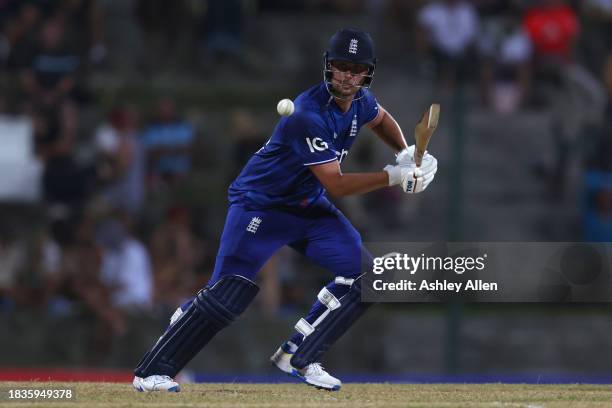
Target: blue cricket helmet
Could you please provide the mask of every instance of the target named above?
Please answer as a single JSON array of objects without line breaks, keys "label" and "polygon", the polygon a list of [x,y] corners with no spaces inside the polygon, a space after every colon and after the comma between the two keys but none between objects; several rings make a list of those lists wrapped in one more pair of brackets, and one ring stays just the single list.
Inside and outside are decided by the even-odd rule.
[{"label": "blue cricket helmet", "polygon": [[358,64],[363,64],[369,67],[368,73],[365,78],[362,87],[367,88],[371,85],[376,65],[377,59],[375,55],[374,43],[370,35],[366,32],[356,29],[342,29],[335,33],[330,40],[328,49],[324,54],[324,79],[326,83],[331,83],[331,74],[330,63],[336,60],[345,61]]}]

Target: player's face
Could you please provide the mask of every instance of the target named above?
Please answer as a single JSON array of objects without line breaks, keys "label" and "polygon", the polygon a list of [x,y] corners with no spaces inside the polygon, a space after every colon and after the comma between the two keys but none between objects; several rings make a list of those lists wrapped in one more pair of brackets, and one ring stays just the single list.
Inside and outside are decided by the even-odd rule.
[{"label": "player's face", "polygon": [[364,64],[359,64],[343,61],[331,61],[332,81],[332,85],[334,89],[343,98],[354,96],[359,90],[368,72],[368,66]]}]

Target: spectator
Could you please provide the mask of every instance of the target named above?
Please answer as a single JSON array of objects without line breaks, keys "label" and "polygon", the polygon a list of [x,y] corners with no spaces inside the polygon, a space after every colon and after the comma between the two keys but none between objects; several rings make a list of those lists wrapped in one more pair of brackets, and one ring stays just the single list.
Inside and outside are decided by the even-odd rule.
[{"label": "spectator", "polygon": [[33,53],[30,64],[23,72],[21,77],[23,88],[31,104],[35,106],[40,105],[47,107],[62,105],[68,103],[76,84],[76,74],[80,64],[78,56],[68,48],[65,37],[65,28],[61,20],[54,18],[46,20],[41,29],[40,38],[36,48]]},{"label": "spectator", "polygon": [[43,16],[42,11],[37,4],[27,1],[21,2],[8,2],[0,10],[0,16],[4,17],[0,22],[2,29],[0,36],[0,66],[4,66],[11,71],[16,71],[25,68],[28,56],[35,41],[34,37],[36,33],[35,29],[40,23]]},{"label": "spectator", "polygon": [[96,130],[95,141],[98,152],[98,176],[105,185],[101,191],[102,198],[110,207],[125,211],[133,215],[141,208],[145,194],[145,154],[138,133],[135,114],[132,109],[116,107],[108,114],[108,123],[103,125]]},{"label": "spectator", "polygon": [[[50,203],[60,203],[74,208],[79,207],[85,203],[91,194],[96,182],[95,169],[86,166],[82,166],[74,159],[74,151],[75,125],[71,122],[75,112],[67,114],[58,114],[53,111],[35,112],[33,119],[36,151],[44,164],[42,182],[44,199]],[[63,116],[72,118],[60,124],[59,118]],[[63,105],[60,109],[71,109],[69,105]]]},{"label": "spectator", "polygon": [[[553,149],[555,157],[550,176],[550,197],[558,203],[565,193],[568,184],[565,180],[573,158],[573,153],[578,150],[573,148],[577,139],[586,126],[600,121],[605,103],[605,97],[601,84],[575,58],[575,46],[579,38],[580,26],[575,11],[562,0],[541,0],[538,4],[528,9],[524,17],[523,24],[534,45],[535,81],[542,90],[534,89],[535,102],[542,100],[552,108],[551,129],[554,144]],[[547,94],[547,98],[543,98],[540,94]],[[552,89],[544,89],[545,85]]]},{"label": "spectator", "polygon": [[436,65],[437,75],[446,91],[451,89],[457,80],[465,76],[468,60],[468,53],[476,38],[478,31],[478,16],[474,7],[468,2],[460,0],[441,0],[432,2],[424,6],[418,13],[418,24],[420,29],[417,33],[417,47],[422,51],[430,53]]},{"label": "spectator", "polygon": [[573,50],[579,34],[580,28],[576,13],[562,0],[541,0],[536,5],[528,9],[525,15],[523,24],[533,43],[538,58],[556,61],[570,61],[573,57]]},{"label": "spectator", "polygon": [[[65,27],[60,19],[52,18],[44,22],[40,31],[39,41],[32,54],[30,62],[21,74],[21,80],[27,99],[26,109],[33,118],[37,153],[44,163],[43,186],[44,197],[49,201],[75,205],[81,204],[88,193],[90,185],[89,171],[81,169],[74,160],[74,144],[78,122],[78,111],[71,99],[76,83],[76,73],[79,66],[79,58],[68,47],[65,36]],[[72,179],[71,183],[65,182]]]},{"label": "spectator", "polygon": [[559,87],[563,87],[564,75],[564,69],[574,64],[574,50],[580,34],[580,25],[575,11],[562,0],[539,0],[535,5],[528,7],[523,18],[523,26],[534,47],[534,62],[535,74],[539,83],[547,83]]},{"label": "spectator", "polygon": [[483,100],[487,106],[491,104],[497,111],[508,113],[517,109],[529,96],[531,79],[531,67],[532,45],[528,36],[522,27],[520,17],[511,14],[496,19],[494,24],[487,25],[482,34],[479,43],[481,54],[484,58],[482,69]]},{"label": "spectator", "polygon": [[[59,109],[67,109],[69,112],[58,112],[57,108],[53,107],[33,111],[30,116],[32,117],[34,131],[35,151],[41,160],[46,161],[50,160],[58,156],[68,155],[72,153],[76,130],[76,112],[72,109],[70,105],[65,105]],[[61,121],[61,117],[65,117],[67,121]]]},{"label": "spectator", "polygon": [[65,23],[67,32],[69,37],[75,40],[79,54],[83,56],[93,64],[98,65],[102,64],[105,60],[107,53],[105,42],[104,23],[104,16],[96,0],[63,0],[57,7],[54,15]]},{"label": "spectator", "polygon": [[172,183],[185,177],[191,169],[191,160],[192,148],[195,137],[195,129],[190,123],[178,116],[174,101],[168,98],[160,100],[156,108],[156,119],[145,129],[142,139],[147,153],[149,176],[155,185],[160,181]]},{"label": "spectator", "polygon": [[149,310],[152,305],[153,297],[153,277],[150,259],[148,251],[144,245],[130,234],[125,224],[117,219],[109,218],[100,224],[97,231],[97,239],[102,249],[102,254],[100,275],[101,279],[111,292],[111,305],[125,311]]},{"label": "spectator", "polygon": [[205,62],[214,65],[224,58],[243,65],[247,62],[246,57],[246,46],[244,36],[245,17],[244,2],[240,0],[207,0],[207,11],[204,15],[202,21],[202,30],[204,34],[204,44],[206,56],[207,57]]}]

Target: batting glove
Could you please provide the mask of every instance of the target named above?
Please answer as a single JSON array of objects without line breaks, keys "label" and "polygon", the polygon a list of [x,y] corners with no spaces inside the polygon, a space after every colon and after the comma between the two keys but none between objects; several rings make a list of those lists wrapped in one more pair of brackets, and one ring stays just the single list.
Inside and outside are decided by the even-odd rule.
[{"label": "batting glove", "polygon": [[389,185],[391,186],[399,184],[406,193],[418,193],[426,189],[429,184],[434,178],[437,171],[437,159],[428,153],[424,155],[421,166],[417,167],[414,161],[414,146],[409,147],[398,154],[396,159],[399,165],[387,165],[384,169],[389,174]]},{"label": "batting glove", "polygon": [[396,154],[396,163],[399,165],[406,165],[415,164],[414,158],[415,146],[414,144],[409,146],[405,149]]}]

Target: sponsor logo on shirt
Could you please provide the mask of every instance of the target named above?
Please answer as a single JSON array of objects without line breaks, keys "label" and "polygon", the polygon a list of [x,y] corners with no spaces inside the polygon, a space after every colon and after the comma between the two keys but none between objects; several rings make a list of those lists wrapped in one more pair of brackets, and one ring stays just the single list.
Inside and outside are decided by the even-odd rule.
[{"label": "sponsor logo on shirt", "polygon": [[328,144],[320,138],[318,137],[314,137],[316,138],[305,138],[311,153],[315,153],[315,151],[323,151],[327,149],[328,149]]}]

